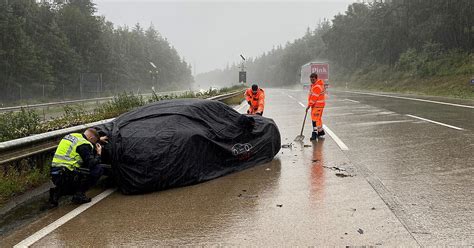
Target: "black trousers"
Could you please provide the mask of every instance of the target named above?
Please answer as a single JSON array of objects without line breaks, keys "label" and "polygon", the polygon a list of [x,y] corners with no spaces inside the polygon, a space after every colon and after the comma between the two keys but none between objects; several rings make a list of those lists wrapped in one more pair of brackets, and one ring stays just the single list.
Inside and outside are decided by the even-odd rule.
[{"label": "black trousers", "polygon": [[99,164],[93,168],[89,169],[78,169],[71,171],[66,168],[62,167],[51,167],[51,179],[55,186],[58,191],[59,195],[72,195],[78,193],[84,193],[93,186],[94,186],[103,174],[104,170]]}]

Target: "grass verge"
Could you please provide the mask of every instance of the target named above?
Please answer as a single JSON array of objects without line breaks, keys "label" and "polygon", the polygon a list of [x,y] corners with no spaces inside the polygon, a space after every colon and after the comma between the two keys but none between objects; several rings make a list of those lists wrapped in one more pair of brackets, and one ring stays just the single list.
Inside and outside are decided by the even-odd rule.
[{"label": "grass verge", "polygon": [[348,89],[364,90],[397,93],[423,95],[448,97],[452,98],[467,99],[474,100],[474,85],[470,85],[471,77],[464,75],[456,75],[452,76],[442,76],[436,77],[414,78],[391,79],[381,80],[366,80],[359,78],[353,78],[348,81],[339,80],[334,82],[332,87],[339,88],[344,88],[347,86]]}]

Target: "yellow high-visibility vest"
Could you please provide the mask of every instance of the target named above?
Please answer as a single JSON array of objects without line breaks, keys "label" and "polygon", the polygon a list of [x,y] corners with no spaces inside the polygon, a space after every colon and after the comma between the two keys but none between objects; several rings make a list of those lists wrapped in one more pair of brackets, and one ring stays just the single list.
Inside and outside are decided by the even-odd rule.
[{"label": "yellow high-visibility vest", "polygon": [[80,155],[77,153],[76,148],[81,145],[86,144],[90,145],[93,149],[93,144],[83,137],[82,134],[76,133],[72,133],[65,136],[60,142],[57,148],[54,156],[52,162],[52,167],[65,167],[71,171],[72,171],[78,168],[82,165],[83,161]]}]

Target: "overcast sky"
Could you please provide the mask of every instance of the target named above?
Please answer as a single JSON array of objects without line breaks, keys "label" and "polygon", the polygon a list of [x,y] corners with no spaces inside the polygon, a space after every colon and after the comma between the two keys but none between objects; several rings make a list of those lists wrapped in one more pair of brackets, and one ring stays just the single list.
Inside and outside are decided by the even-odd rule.
[{"label": "overcast sky", "polygon": [[240,53],[247,57],[255,57],[279,44],[285,45],[287,41],[291,41],[304,35],[307,27],[314,28],[321,19],[326,18],[332,19],[335,14],[344,12],[348,6],[354,0],[319,0],[294,2],[286,1],[275,2],[266,0],[254,1],[195,1],[191,0],[183,1],[137,0],[93,0],[97,5],[99,15],[104,15],[106,19],[120,26],[127,25],[133,27],[137,22],[146,28],[152,23],[155,27],[177,50],[195,69],[196,73],[204,72],[219,68],[223,68],[229,63],[240,62]]}]

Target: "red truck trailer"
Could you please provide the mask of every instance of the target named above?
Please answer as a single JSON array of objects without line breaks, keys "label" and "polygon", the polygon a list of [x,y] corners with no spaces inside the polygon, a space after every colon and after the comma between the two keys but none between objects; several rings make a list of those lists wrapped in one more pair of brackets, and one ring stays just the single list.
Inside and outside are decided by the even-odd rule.
[{"label": "red truck trailer", "polygon": [[309,87],[310,83],[310,81],[309,77],[311,73],[317,73],[318,75],[318,79],[322,79],[325,83],[326,86],[328,84],[329,76],[329,65],[328,63],[316,62],[309,62],[301,67],[301,75],[300,82],[303,86],[304,88]]}]

